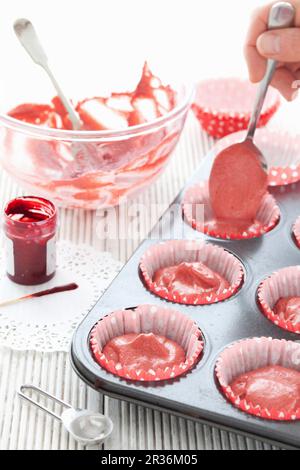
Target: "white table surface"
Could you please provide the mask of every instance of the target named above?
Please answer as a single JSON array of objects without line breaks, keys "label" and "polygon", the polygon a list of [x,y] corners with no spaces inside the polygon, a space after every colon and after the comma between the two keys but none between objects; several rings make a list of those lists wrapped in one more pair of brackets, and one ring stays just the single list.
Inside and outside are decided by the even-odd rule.
[{"label": "white table surface", "polygon": [[[260,442],[204,425],[106,397],[87,387],[73,372],[67,353],[46,353],[13,351],[6,348],[0,348],[0,449],[83,449],[62,429],[61,424],[30,405],[19,400],[16,394],[16,387],[22,383],[31,383],[41,387],[71,403],[75,407],[88,407],[108,414],[114,422],[114,432],[104,446],[105,449],[193,450],[204,449],[242,450],[247,449],[271,450],[276,448]],[[137,199],[139,203],[146,205],[160,203],[160,212],[172,201],[214,142],[200,131],[198,124],[191,114],[181,140],[166,171],[154,185]],[[97,237],[99,226],[100,214],[90,211],[85,212],[78,210],[60,210],[60,239],[69,240],[75,243],[88,243],[98,249],[111,251],[115,257],[125,262],[139,243],[139,240],[129,240],[111,241],[107,239],[102,240]],[[22,192],[8,176],[1,171],[0,176],[0,201],[2,205],[9,199]],[[145,214],[141,214],[142,239],[147,234],[155,220],[149,221]]]}]

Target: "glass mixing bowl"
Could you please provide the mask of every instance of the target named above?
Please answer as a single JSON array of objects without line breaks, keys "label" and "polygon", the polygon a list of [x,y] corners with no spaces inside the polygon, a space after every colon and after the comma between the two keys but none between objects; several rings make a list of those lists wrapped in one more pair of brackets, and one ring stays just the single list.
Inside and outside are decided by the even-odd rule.
[{"label": "glass mixing bowl", "polygon": [[[1,109],[0,120],[0,161],[7,172],[11,175],[25,188],[33,194],[45,197],[62,206],[90,209],[99,209],[115,206],[134,196],[151,184],[164,169],[180,137],[193,96],[193,87],[178,85],[168,82],[177,93],[177,105],[171,112],[152,122],[131,127],[125,130],[115,131],[71,131],[46,128],[22,122],[7,116]],[[7,110],[25,101],[14,98]],[[30,100],[34,102],[42,102],[38,100]]]}]

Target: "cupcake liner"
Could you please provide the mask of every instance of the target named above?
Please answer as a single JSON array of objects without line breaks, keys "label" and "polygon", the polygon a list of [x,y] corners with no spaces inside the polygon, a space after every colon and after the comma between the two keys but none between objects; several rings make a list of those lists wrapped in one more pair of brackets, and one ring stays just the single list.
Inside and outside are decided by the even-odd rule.
[{"label": "cupcake liner", "polygon": [[[119,310],[103,318],[96,324],[91,333],[90,340],[90,346],[94,357],[98,364],[109,372],[122,378],[134,381],[159,381],[173,379],[184,374],[194,366],[202,353],[204,348],[204,343],[202,334],[197,325],[194,321],[181,313],[174,310],[148,305],[143,305],[131,310]],[[151,370],[130,370],[106,358],[102,351],[105,345],[113,338],[130,333],[143,333],[147,334],[151,333],[164,336],[176,342],[183,347],[186,353],[186,361],[179,365],[163,369]]]},{"label": "cupcake liner", "polygon": [[237,408],[251,415],[269,420],[284,421],[294,421],[300,419],[300,408],[294,413],[284,410],[266,409],[245,400],[235,395],[230,385],[238,376],[248,372],[269,366],[278,365],[283,367],[300,371],[300,345],[292,341],[280,340],[263,337],[257,338],[242,340],[233,344],[224,350],[217,360],[215,371],[216,376],[222,392],[231,403]]},{"label": "cupcake liner", "polygon": [[279,315],[276,315],[273,309],[279,299],[283,297],[300,297],[300,266],[294,266],[292,267],[285,268],[273,274],[261,283],[258,290],[258,301],[262,311],[267,318],[279,327],[293,333],[300,334],[300,323],[294,323],[281,318]]},{"label": "cupcake liner", "polygon": [[[232,133],[248,128],[249,123],[256,94],[257,86],[250,83],[249,81],[236,78],[225,78],[203,81],[198,86],[196,98],[192,108],[203,129],[210,135],[215,138],[221,138]],[[279,93],[275,89],[270,89],[267,96],[264,107],[259,120],[258,127],[265,126],[276,112],[280,105]]]},{"label": "cupcake liner", "polygon": [[[300,181],[300,134],[292,134],[286,131],[275,130],[264,128],[266,129],[257,129],[255,136],[255,144],[260,150],[264,156],[268,166],[269,182],[269,186],[284,186]],[[246,136],[246,132],[242,131],[230,135],[219,141],[214,148],[215,156],[219,153],[230,146],[243,141]]]},{"label": "cupcake liner", "polygon": [[258,132],[255,138],[255,142],[262,152],[266,159],[269,170],[269,186],[282,186],[294,183],[300,181],[300,135],[294,134],[284,131],[261,129]]},{"label": "cupcake liner", "polygon": [[[140,270],[141,276],[146,286],[152,293],[169,301],[176,303],[188,305],[207,305],[216,303],[232,297],[240,288],[244,279],[244,269],[242,264],[236,257],[220,247],[209,244],[202,241],[192,241],[174,240],[155,245],[148,249],[141,259],[140,266]],[[224,289],[222,293],[188,294],[178,291],[169,292],[167,288],[159,286],[153,281],[153,277],[156,271],[165,267],[178,265],[183,262],[202,262],[211,269],[219,274],[229,282],[231,287]]]},{"label": "cupcake liner", "polygon": [[[237,230],[234,232],[214,226],[214,215],[210,203],[208,182],[201,182],[187,190],[184,197],[183,206],[183,214],[186,221],[193,229],[215,238],[234,240],[250,239],[259,237],[271,231],[278,223],[280,219],[280,210],[273,196],[268,193],[264,197],[260,208],[257,214],[255,223],[245,230]],[[203,220],[199,220],[199,215],[203,216]],[[204,214],[200,209],[204,206]]]},{"label": "cupcake liner", "polygon": [[296,222],[293,228],[293,232],[297,246],[300,248],[300,217],[299,217]]}]

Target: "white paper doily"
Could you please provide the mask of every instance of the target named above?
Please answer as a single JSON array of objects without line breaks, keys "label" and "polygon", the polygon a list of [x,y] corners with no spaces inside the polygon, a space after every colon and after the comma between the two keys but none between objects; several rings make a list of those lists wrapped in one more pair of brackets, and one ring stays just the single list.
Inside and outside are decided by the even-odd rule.
[{"label": "white paper doily", "polygon": [[[80,286],[77,290],[27,300],[18,304],[0,308],[0,346],[6,346],[16,350],[57,351],[69,351],[70,342],[75,329],[78,324],[93,306],[123,266],[120,262],[113,259],[110,253],[98,252],[87,245],[74,245],[67,242],[58,242],[57,247],[57,271],[55,277],[49,282],[39,286],[20,286],[10,281],[3,270],[0,273],[0,299],[4,300],[50,288],[75,282]],[[0,266],[4,267],[4,259],[0,253]]]}]

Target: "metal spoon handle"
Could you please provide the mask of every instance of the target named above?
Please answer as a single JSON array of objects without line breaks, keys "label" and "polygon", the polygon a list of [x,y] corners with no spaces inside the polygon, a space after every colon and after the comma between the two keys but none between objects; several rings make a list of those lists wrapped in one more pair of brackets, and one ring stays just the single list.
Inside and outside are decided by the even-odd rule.
[{"label": "metal spoon handle", "polygon": [[43,68],[48,75],[54,86],[68,114],[74,130],[78,130],[81,126],[80,120],[73,106],[64,93],[49,66],[47,56],[43,48],[33,25],[28,19],[17,19],[14,24],[14,30],[20,42],[35,63]]},{"label": "metal spoon handle", "polygon": [[79,130],[81,127],[81,122],[71,103],[67,98],[48,65],[43,67],[46,72],[47,73],[57,92],[57,93],[63,104],[63,105],[67,112],[70,120],[72,124],[73,130]]},{"label": "metal spoon handle", "polygon": [[29,401],[32,404],[36,406],[40,409],[51,415],[53,417],[59,420],[61,420],[61,416],[60,416],[49,409],[45,407],[38,402],[31,398],[26,394],[23,392],[28,391],[34,391],[38,393],[38,394],[46,397],[66,408],[71,408],[71,406],[63,401],[52,395],[51,395],[38,387],[31,385],[22,385],[18,391],[18,395],[25,400]]},{"label": "metal spoon handle", "polygon": [[[267,67],[265,75],[260,84],[248,130],[247,139],[253,139],[261,113],[268,89],[269,86],[272,80],[276,69],[277,61],[270,59],[267,62]],[[288,28],[293,26],[295,17],[295,9],[289,2],[279,2],[274,4],[270,12],[268,23],[268,30]]]}]

